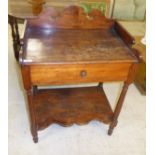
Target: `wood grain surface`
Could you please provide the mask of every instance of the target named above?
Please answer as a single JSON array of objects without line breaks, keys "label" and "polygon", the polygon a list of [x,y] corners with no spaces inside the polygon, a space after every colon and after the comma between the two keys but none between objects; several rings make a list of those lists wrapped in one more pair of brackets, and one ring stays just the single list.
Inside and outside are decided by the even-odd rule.
[{"label": "wood grain surface", "polygon": [[131,63],[117,63],[111,64],[106,63],[104,64],[76,64],[69,65],[71,64],[65,65],[64,64],[58,65],[35,65],[31,66],[30,73],[31,71],[31,81],[33,85],[43,85],[62,84],[69,84],[82,83],[97,82],[116,81],[124,81],[126,80],[128,75],[129,69],[131,67]]},{"label": "wood grain surface", "polygon": [[32,29],[27,29],[25,39],[25,44],[23,49],[24,55],[23,59],[24,63],[54,63],[52,64],[68,63],[93,62],[102,62],[115,61],[133,62],[137,60],[134,55],[131,51],[120,38],[117,33],[112,30],[107,31],[103,29],[101,30],[96,29],[92,30],[86,30],[76,29],[72,30],[52,29],[54,28],[48,29],[36,29],[35,27]]},{"label": "wood grain surface", "polygon": [[44,90],[39,90],[37,94],[33,96],[33,102],[35,106],[36,110],[36,119],[38,123],[38,129],[42,129],[46,127],[52,123],[57,123],[61,125],[66,126],[73,125],[74,123],[79,124],[84,124],[90,122],[88,121],[97,120],[104,122],[106,124],[111,122],[113,114],[112,110],[103,90],[101,87],[88,87],[86,88],[66,88],[62,89]]}]

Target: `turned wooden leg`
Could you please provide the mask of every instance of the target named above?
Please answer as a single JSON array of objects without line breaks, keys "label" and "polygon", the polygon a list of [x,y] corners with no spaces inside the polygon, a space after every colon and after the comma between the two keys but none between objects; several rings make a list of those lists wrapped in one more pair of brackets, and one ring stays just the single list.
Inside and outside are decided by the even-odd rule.
[{"label": "turned wooden leg", "polygon": [[31,123],[31,133],[33,137],[33,140],[36,144],[38,142],[38,138],[37,127],[35,116],[35,113],[34,104],[32,103],[33,91],[32,89],[28,90],[27,91],[28,102],[30,115]]},{"label": "turned wooden leg", "polygon": [[21,69],[23,81],[24,87],[26,91],[28,101],[28,105],[30,120],[31,129],[31,133],[33,137],[33,140],[36,144],[38,141],[38,132],[37,134],[38,128],[36,120],[35,110],[35,106],[33,102],[34,89],[35,85],[34,87],[31,83],[30,70],[29,66],[23,66],[25,65],[21,66]]},{"label": "turned wooden leg", "polygon": [[14,17],[9,15],[9,23],[11,27],[12,37],[13,41],[13,45],[14,53],[16,59],[18,62],[19,57],[20,45],[20,39],[18,27],[17,19]]},{"label": "turned wooden leg", "polygon": [[108,132],[108,135],[111,135],[113,132],[114,127],[117,125],[117,120],[121,110],[125,96],[128,89],[129,84],[125,82],[120,96],[115,109],[112,123],[110,124]]}]

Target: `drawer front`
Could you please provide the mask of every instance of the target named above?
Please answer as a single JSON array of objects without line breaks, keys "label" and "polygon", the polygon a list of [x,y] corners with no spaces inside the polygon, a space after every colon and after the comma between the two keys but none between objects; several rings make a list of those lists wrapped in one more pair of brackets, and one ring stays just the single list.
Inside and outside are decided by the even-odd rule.
[{"label": "drawer front", "polygon": [[80,65],[82,64],[77,65],[73,64],[74,65],[65,64],[67,65],[43,65],[31,66],[31,71],[30,69],[32,85],[33,84],[39,85],[54,84],[71,84],[76,83],[95,82],[114,81],[125,81],[128,75],[129,69],[131,65],[130,63],[126,63],[122,64],[121,63],[115,64],[117,63],[113,63],[111,64],[90,64]]}]

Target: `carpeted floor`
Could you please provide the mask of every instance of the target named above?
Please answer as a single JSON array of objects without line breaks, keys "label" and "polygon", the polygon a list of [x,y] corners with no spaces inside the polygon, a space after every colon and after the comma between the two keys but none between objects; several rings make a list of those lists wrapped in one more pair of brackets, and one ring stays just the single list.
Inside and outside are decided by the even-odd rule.
[{"label": "carpeted floor", "polygon": [[[55,124],[52,125],[48,128],[40,132],[39,133],[39,144],[34,144],[30,133],[29,126],[28,115],[26,109],[26,102],[24,96],[21,78],[20,73],[20,67],[16,62],[13,55],[12,42],[11,38],[10,27],[9,28],[9,66],[8,70],[9,78],[9,97],[8,101],[9,109],[9,155],[145,155],[145,96],[141,95],[134,85],[131,85],[127,94],[123,108],[119,118],[118,126],[116,127],[112,136],[108,136],[107,133],[108,126],[96,121],[93,121],[86,125],[81,126],[75,125],[66,128]],[[122,83],[107,83],[103,85],[113,108],[115,107],[115,98],[117,98],[119,91],[121,87]],[[142,32],[137,32],[138,28],[137,27],[136,33],[140,34]],[[132,25],[135,24],[130,24],[130,30]],[[22,26],[19,27],[22,29]]]}]

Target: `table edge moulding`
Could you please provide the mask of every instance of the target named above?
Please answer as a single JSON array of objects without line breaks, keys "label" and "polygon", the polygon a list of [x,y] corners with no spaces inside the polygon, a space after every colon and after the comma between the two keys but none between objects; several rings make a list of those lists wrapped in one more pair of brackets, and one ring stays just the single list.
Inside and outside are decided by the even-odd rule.
[{"label": "table edge moulding", "polygon": [[[27,95],[31,126],[31,131],[34,142],[38,142],[38,131],[47,127],[53,123],[57,123],[66,126],[74,124],[85,124],[92,120],[98,120],[109,125],[108,135],[111,135],[115,126],[117,125],[117,120],[120,113],[129,84],[133,82],[140,58],[139,52],[131,47],[134,43],[134,38],[116,21],[112,19],[108,19],[99,11],[94,9],[88,14],[85,13],[83,9],[78,6],[70,6],[59,12],[52,8],[46,8],[36,19],[27,19],[25,31],[19,56],[24,87]],[[103,82],[110,82],[112,81],[123,81],[124,85],[116,106],[113,112],[102,87]],[[81,88],[45,89],[47,90],[38,89],[38,86],[47,85],[78,84],[89,83],[92,82],[99,82],[98,86]]]}]

